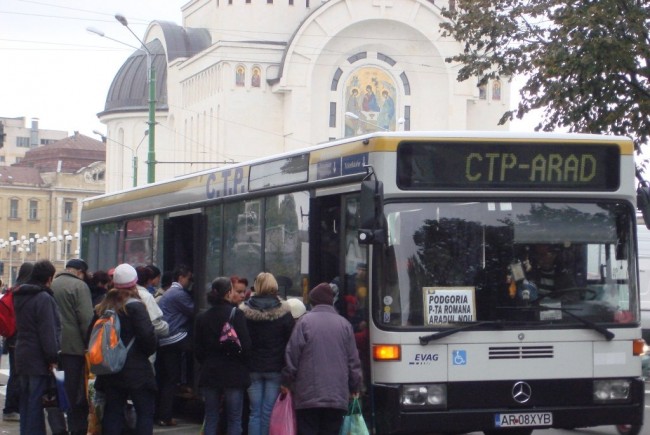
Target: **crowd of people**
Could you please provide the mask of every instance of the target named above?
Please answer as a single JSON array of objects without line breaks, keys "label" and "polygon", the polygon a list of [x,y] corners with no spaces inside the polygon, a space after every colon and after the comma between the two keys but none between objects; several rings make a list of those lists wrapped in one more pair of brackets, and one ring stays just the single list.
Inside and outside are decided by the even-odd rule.
[{"label": "crowd of people", "polygon": [[[192,386],[196,385],[204,403],[203,435],[233,434],[268,435],[273,406],[280,394],[292,393],[299,434],[338,434],[349,402],[362,389],[362,372],[356,336],[352,326],[335,308],[337,286],[322,282],[309,291],[308,310],[301,299],[284,300],[279,296],[278,282],[272,273],[260,272],[251,287],[246,279],[235,276],[214,278],[207,292],[208,309],[197,314],[192,288],[194,275],[188,266],[179,266],[172,272],[163,272],[153,265],[135,267],[123,263],[111,270],[89,273],[88,266],[82,259],[70,259],[62,272],[56,274],[54,265],[48,260],[22,264],[15,285],[5,290],[13,293],[17,334],[4,340],[9,356],[10,366],[3,420],[19,421],[21,434],[46,435],[46,419],[52,434],[88,434],[90,419],[98,415],[88,393],[89,372],[86,356],[93,323],[109,310],[116,312],[121,325],[120,336],[123,343],[130,343],[124,367],[116,373],[97,375],[94,381],[95,396],[102,399],[101,433],[105,435],[132,433],[145,435],[153,433],[153,426],[175,426],[174,397],[180,393],[193,394]],[[64,388],[68,403],[66,413],[57,408],[44,408],[42,397],[55,370],[64,371]],[[226,321],[232,325],[240,342],[236,352],[223,346],[219,338]],[[128,425],[126,409],[134,410],[135,421]],[[193,380],[195,362],[198,379]]]}]

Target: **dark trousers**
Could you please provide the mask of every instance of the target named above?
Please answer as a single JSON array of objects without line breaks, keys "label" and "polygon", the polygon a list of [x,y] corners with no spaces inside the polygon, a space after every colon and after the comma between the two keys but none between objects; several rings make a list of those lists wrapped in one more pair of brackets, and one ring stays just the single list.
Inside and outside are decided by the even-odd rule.
[{"label": "dark trousers", "polygon": [[159,347],[157,352],[155,365],[158,390],[156,416],[157,420],[170,420],[173,416],[173,407],[176,388],[181,382],[182,377],[184,356],[185,352],[189,350],[190,338],[186,337],[179,342],[164,346]]},{"label": "dark trousers", "polygon": [[307,409],[300,409],[296,410],[296,415],[298,435],[338,435],[342,425],[344,416],[346,412],[345,410],[330,408],[309,408]]},{"label": "dark trousers", "polygon": [[79,355],[61,354],[61,361],[65,375],[64,388],[70,404],[70,408],[67,413],[68,431],[72,433],[86,433],[88,428],[88,421],[89,407],[86,392],[86,385],[87,381],[86,374],[86,361],[85,356]]},{"label": "dark trousers", "polygon": [[17,413],[19,412],[19,408],[20,388],[18,378],[15,374],[15,346],[8,346],[9,368],[9,375],[7,383],[6,392],[5,403],[3,411],[4,414]]},{"label": "dark trousers", "polygon": [[102,435],[121,435],[125,427],[125,409],[128,397],[130,398],[135,409],[136,417],[136,421],[135,428],[133,432],[138,435],[149,435],[153,433],[153,426],[155,402],[155,392],[147,389],[128,389],[116,388],[108,385],[104,390],[106,400],[102,422]]}]

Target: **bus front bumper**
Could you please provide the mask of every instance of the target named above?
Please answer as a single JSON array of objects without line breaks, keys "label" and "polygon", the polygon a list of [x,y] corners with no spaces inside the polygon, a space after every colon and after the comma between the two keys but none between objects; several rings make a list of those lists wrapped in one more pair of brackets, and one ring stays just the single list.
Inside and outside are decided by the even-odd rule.
[{"label": "bus front bumper", "polygon": [[[508,427],[538,429],[561,428],[567,429],[620,424],[643,425],[644,394],[644,382],[640,379],[633,381],[630,401],[624,403],[608,404],[580,403],[579,389],[572,400],[558,395],[556,400],[545,403],[531,403],[526,406],[514,406],[510,403],[504,403],[493,389],[492,396],[486,390],[486,383],[475,383],[476,390],[463,401],[461,396],[453,393],[453,383],[449,387],[452,392],[450,400],[446,409],[405,409],[399,406],[400,387],[390,385],[373,385],[374,407],[374,423],[377,434],[459,433],[500,429]],[[551,380],[547,381],[551,397],[556,394],[561,394]]]}]

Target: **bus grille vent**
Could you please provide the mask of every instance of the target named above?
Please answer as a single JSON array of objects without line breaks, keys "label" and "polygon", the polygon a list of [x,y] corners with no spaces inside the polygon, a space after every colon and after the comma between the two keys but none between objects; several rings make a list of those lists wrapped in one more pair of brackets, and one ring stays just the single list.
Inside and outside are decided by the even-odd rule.
[{"label": "bus grille vent", "polygon": [[524,359],[547,358],[554,358],[554,351],[553,346],[511,346],[507,347],[489,347],[489,360],[498,359]]}]

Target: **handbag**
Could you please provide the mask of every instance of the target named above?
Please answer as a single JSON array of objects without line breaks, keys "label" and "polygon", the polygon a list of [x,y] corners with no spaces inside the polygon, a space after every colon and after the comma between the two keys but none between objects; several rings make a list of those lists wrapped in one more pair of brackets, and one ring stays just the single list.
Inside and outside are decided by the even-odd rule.
[{"label": "handbag", "polygon": [[291,393],[287,392],[286,394],[279,394],[275,402],[270,418],[269,435],[297,435],[297,427],[296,418]]},{"label": "handbag", "polygon": [[241,343],[235,330],[232,324],[236,310],[234,306],[228,320],[223,325],[219,339],[220,346],[225,353],[229,355],[236,355],[241,353]]},{"label": "handbag", "polygon": [[355,397],[349,407],[348,413],[345,417],[339,433],[341,435],[369,435],[369,431],[367,427],[361,411],[361,405],[358,397]]},{"label": "handbag", "polygon": [[42,396],[41,400],[43,408],[58,408],[58,398],[56,385],[56,381],[52,375],[48,376],[48,380],[46,388]]}]

